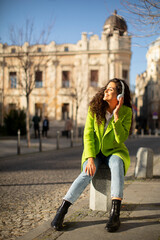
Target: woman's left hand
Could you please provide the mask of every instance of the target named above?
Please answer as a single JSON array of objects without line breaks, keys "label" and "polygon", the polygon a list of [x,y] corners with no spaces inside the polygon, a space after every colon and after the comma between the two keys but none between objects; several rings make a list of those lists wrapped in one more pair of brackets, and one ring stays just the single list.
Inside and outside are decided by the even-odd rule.
[{"label": "woman's left hand", "polygon": [[123,104],[124,99],[122,96],[119,100],[117,105],[115,109],[114,110],[114,121],[116,122],[118,119],[118,114],[120,109]]}]

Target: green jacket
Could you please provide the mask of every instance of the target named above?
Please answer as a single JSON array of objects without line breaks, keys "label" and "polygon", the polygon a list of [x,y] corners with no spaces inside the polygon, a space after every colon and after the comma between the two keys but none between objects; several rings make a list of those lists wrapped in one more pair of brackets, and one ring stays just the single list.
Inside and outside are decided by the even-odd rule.
[{"label": "green jacket", "polygon": [[98,125],[96,119],[96,115],[92,116],[92,115],[89,109],[84,130],[84,150],[82,156],[82,162],[81,166],[82,168],[84,162],[90,157],[91,157],[95,158],[97,154],[101,151],[105,156],[113,155],[117,155],[118,156],[123,160],[125,168],[125,175],[130,165],[130,158],[128,150],[124,143],[127,139],[128,137],[132,119],[132,109],[124,105],[120,108],[119,113],[119,118],[115,123],[114,121],[114,117],[113,115],[106,130],[104,134],[105,121],[104,119],[100,125]]}]

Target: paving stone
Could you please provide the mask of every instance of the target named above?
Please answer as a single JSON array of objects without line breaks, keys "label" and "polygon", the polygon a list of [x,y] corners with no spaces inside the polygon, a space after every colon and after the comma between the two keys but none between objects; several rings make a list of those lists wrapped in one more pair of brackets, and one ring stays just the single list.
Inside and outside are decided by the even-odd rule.
[{"label": "paving stone", "polygon": [[[62,171],[55,171],[45,170],[43,171],[39,171],[7,172],[2,172],[0,175],[0,203],[1,201],[0,209],[1,213],[0,220],[0,227],[4,228],[0,233],[0,239],[9,240],[15,240],[19,236],[20,236],[46,221],[54,215],[58,206],[62,199],[70,184],[66,184],[66,182],[70,181],[70,172],[66,173],[59,173]],[[73,177],[78,175],[79,170],[73,170]],[[63,182],[65,184],[48,184],[53,182],[57,182],[57,178],[59,182]]]}]

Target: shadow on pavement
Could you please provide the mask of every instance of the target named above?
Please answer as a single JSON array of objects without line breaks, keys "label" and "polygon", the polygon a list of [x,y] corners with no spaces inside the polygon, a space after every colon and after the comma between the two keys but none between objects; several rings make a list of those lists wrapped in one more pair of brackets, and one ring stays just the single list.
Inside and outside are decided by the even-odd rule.
[{"label": "shadow on pavement", "polygon": [[122,202],[121,212],[124,211],[132,211],[136,209],[136,211],[151,210],[151,211],[156,209],[156,208],[160,209],[160,203],[149,203],[143,204],[145,203],[141,204],[123,204]]},{"label": "shadow on pavement", "polygon": [[76,147],[72,149],[65,149],[58,151],[51,151],[39,153],[36,153],[24,155],[15,156],[7,158],[1,158],[0,161],[0,172],[19,171],[40,170],[51,170],[72,169],[80,169],[82,151],[82,147]]},{"label": "shadow on pavement", "polygon": [[[148,216],[132,217],[125,218],[121,218],[121,225],[117,233],[120,232],[126,231],[132,229],[139,228],[144,226],[146,227],[152,225],[159,225],[159,219],[160,215],[152,215]],[[65,222],[64,225],[63,231],[66,232],[72,231],[76,229],[82,228],[86,228],[92,226],[99,225],[103,224],[105,229],[105,226],[108,220],[108,218],[105,219],[107,220],[98,220],[88,221],[72,222]]]}]

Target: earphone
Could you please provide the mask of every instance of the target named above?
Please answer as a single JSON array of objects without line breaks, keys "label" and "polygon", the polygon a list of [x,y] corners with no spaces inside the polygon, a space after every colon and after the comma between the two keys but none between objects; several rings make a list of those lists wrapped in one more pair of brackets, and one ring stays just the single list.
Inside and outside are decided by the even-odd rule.
[{"label": "earphone", "polygon": [[125,87],[123,82],[121,81],[120,81],[122,88],[122,93],[117,96],[117,99],[119,102],[120,98],[124,97],[124,93]]}]

